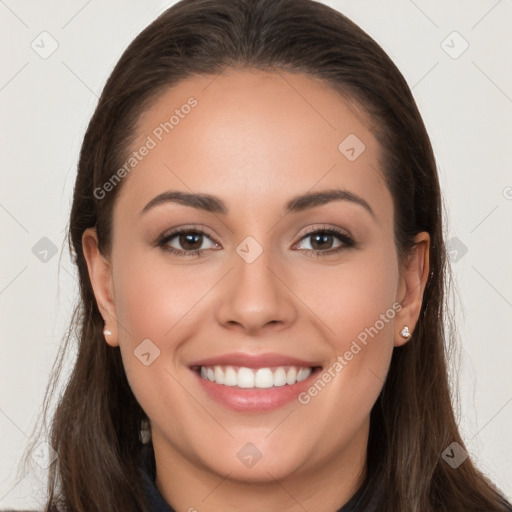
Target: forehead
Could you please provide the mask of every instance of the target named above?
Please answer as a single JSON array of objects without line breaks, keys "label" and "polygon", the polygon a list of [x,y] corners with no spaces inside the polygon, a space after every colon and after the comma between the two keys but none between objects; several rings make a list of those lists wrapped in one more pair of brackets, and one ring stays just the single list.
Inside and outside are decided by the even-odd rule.
[{"label": "forehead", "polygon": [[154,196],[167,190],[178,190],[219,195],[235,210],[253,205],[268,208],[270,201],[280,207],[292,196],[312,190],[341,187],[377,203],[391,201],[379,169],[379,144],[367,126],[362,112],[321,80],[298,74],[252,70],[229,70],[215,76],[192,76],[166,91],[142,114],[136,129],[137,135],[127,159],[135,152],[117,201],[116,209],[128,216],[140,211]]}]

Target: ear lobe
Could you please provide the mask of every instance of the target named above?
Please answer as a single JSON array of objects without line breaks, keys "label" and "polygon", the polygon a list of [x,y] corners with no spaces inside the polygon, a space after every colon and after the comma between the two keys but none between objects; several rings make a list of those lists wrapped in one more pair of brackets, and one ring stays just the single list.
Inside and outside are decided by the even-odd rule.
[{"label": "ear lobe", "polygon": [[90,280],[98,307],[103,317],[105,324],[105,328],[111,332],[111,335],[106,336],[107,343],[112,346],[119,346],[118,337],[117,322],[115,312],[115,304],[113,297],[112,275],[110,262],[99,252],[97,232],[95,227],[84,230],[82,237],[82,245],[84,256],[86,261]]},{"label": "ear lobe", "polygon": [[395,346],[400,346],[406,343],[410,338],[404,338],[400,333],[405,326],[409,327],[409,332],[412,334],[418,320],[422,305],[424,292],[428,277],[430,268],[429,256],[430,250],[430,235],[426,232],[422,232],[415,236],[415,244],[404,265],[401,273],[399,291],[397,299],[403,307],[396,317],[396,321]]}]

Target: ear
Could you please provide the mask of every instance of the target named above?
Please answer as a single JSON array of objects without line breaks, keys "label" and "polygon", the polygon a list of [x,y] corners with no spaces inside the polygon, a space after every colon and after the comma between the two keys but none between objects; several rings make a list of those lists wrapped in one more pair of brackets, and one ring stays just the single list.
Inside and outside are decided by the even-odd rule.
[{"label": "ear", "polygon": [[99,252],[96,228],[92,227],[85,230],[82,236],[82,244],[84,256],[87,264],[89,276],[98,307],[103,317],[105,324],[105,328],[113,334],[105,335],[106,342],[113,347],[119,345],[118,336],[118,326],[115,311],[115,303],[113,299],[113,289],[111,265],[109,261]]},{"label": "ear", "polygon": [[410,338],[403,338],[400,333],[404,326],[408,326],[410,334],[412,334],[417,323],[421,309],[423,299],[423,295],[429,274],[430,235],[426,232],[421,232],[415,238],[415,244],[401,270],[400,282],[398,289],[397,301],[401,304],[402,308],[396,315],[396,321],[395,346],[400,346],[406,343]]}]

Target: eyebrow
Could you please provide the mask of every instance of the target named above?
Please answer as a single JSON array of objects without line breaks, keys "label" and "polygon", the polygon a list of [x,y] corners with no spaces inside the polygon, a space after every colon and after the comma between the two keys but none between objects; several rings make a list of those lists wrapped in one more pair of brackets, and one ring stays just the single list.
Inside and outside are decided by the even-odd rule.
[{"label": "eyebrow", "polygon": [[[284,214],[300,212],[313,207],[320,206],[335,201],[347,201],[358,205],[362,207],[366,210],[375,218],[375,214],[369,204],[361,197],[349,191],[342,189],[334,189],[315,192],[310,192],[294,197],[287,202],[284,209]],[[139,213],[140,215],[157,206],[171,202],[180,204],[213,213],[226,215],[229,211],[225,203],[219,198],[212,195],[201,193],[188,193],[180,191],[166,191],[153,198]]]}]

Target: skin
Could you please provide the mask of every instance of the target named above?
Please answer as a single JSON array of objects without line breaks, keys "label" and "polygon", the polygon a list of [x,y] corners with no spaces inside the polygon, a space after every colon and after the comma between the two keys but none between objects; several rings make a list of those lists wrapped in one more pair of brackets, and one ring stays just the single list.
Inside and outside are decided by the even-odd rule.
[{"label": "skin", "polygon": [[[191,77],[163,94],[141,117],[133,150],[192,95],[199,103],[125,178],[114,206],[112,252],[106,256],[99,253],[94,227],[83,233],[83,245],[93,288],[107,328],[112,332],[106,342],[121,349],[125,370],[134,394],[150,419],[157,469],[156,484],[165,499],[178,511],[268,510],[334,512],[354,493],[364,474],[370,412],[383,385],[393,350],[407,341],[398,334],[405,324],[413,331],[418,318],[428,271],[429,234],[418,233],[416,246],[403,266],[399,264],[393,233],[393,202],[378,165],[380,148],[362,112],[320,81],[303,75],[242,69],[230,70],[217,77]],[[325,369],[346,352],[357,335],[376,322],[396,302],[401,309],[306,406],[295,401],[276,410],[259,413],[237,413],[209,399],[188,367],[192,361],[238,351],[249,353],[275,352],[317,362]],[[223,200],[230,211],[225,215],[169,202],[139,213],[152,198],[167,190],[213,194]],[[345,189],[365,200],[374,213],[349,200],[334,201],[282,216],[285,203],[297,194],[328,189]],[[204,253],[192,257],[173,255],[153,243],[177,226],[201,228],[208,234],[196,244]],[[356,246],[329,253],[342,244],[335,236],[319,248],[307,228],[339,228],[353,237]],[[355,134],[367,147],[355,161],[349,161],[337,147],[350,134]],[[160,356],[146,367],[133,353],[143,339],[149,339],[160,349]],[[255,239],[264,252],[250,265],[235,250],[248,235]],[[248,441],[257,447],[263,456],[251,469],[241,463],[236,454]],[[191,250],[176,237],[167,243],[176,249]],[[324,252],[317,256],[306,253],[313,248]]]}]

